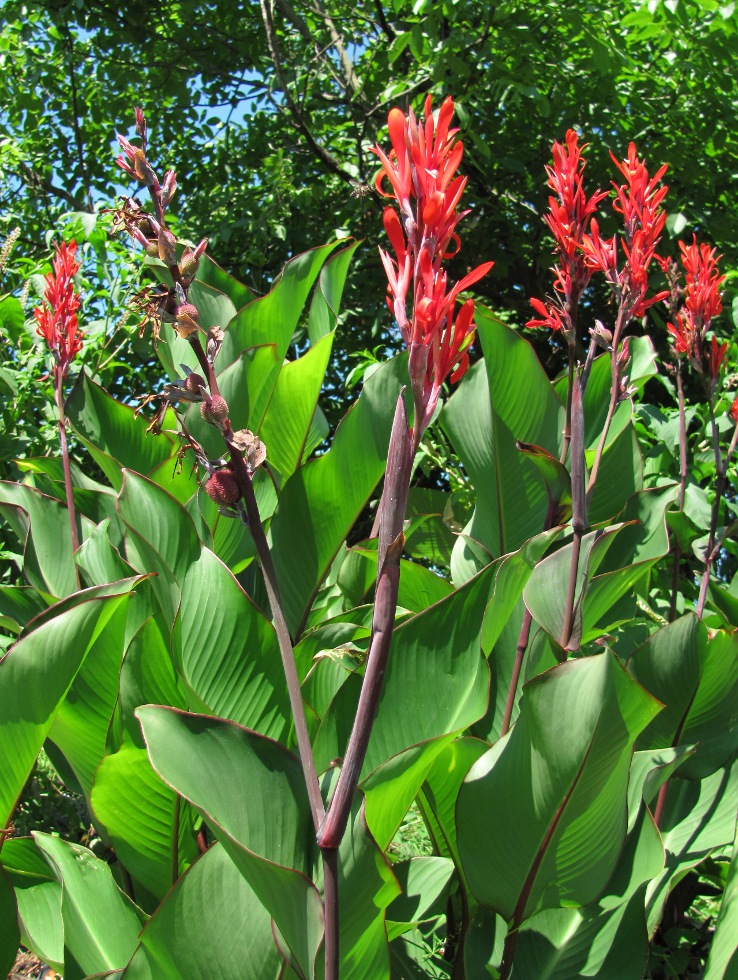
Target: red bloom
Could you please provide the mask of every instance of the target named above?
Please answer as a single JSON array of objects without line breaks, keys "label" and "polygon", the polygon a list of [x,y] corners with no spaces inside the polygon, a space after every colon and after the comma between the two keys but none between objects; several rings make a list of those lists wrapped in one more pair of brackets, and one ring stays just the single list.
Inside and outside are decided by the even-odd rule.
[{"label": "red bloom", "polygon": [[736,397],[732,403],[730,410],[730,414],[736,424],[738,424],[738,397]]},{"label": "red bloom", "polygon": [[[457,253],[461,243],[455,228],[465,213],[457,210],[467,179],[456,174],[463,155],[463,143],[455,141],[456,129],[449,129],[455,107],[451,98],[447,98],[434,118],[429,95],[425,104],[425,121],[417,120],[411,110],[407,117],[396,107],[389,112],[388,125],[392,148],[388,155],[378,146],[372,148],[383,164],[375,183],[380,194],[397,200],[400,216],[389,206],[384,210],[383,224],[395,254],[379,249],[390,287],[388,302],[409,351],[409,368],[416,409],[416,430],[422,432],[433,415],[442,384],[450,374],[452,382],[461,379],[468,366],[468,349],[474,336],[474,300],[469,300],[455,313],[457,295],[483,277],[494,263],[483,263],[450,288],[441,263]],[[412,284],[412,313],[407,312],[407,296]],[[385,178],[389,181],[391,191],[385,190]]]},{"label": "red bloom", "polygon": [[545,306],[540,301],[531,299],[531,303],[538,312],[543,314],[543,319],[532,319],[525,324],[529,327],[543,326],[566,331],[573,329],[572,312],[576,309],[579,298],[589,282],[592,271],[582,252],[583,239],[599,203],[606,193],[598,190],[590,197],[586,197],[583,185],[584,160],[581,154],[586,145],[578,146],[578,134],[570,128],[566,133],[565,145],[555,141],[552,148],[553,166],[546,166],[549,187],[557,196],[549,198],[549,212],[544,218],[555,240],[558,263],[553,269],[555,279],[556,301]]},{"label": "red bloom", "polygon": [[584,238],[582,245],[587,265],[604,273],[614,289],[626,320],[643,316],[648,307],[669,296],[669,291],[663,291],[646,300],[648,288],[648,266],[656,256],[655,249],[665,224],[666,213],[659,208],[669,188],[657,186],[667,169],[664,164],[651,179],[645,164],[638,159],[635,145],[630,143],[627,160],[621,162],[611,153],[612,159],[627,181],[624,185],[613,183],[616,193],[613,208],[623,216],[625,231],[622,246],[626,261],[620,271],[617,267],[616,239],[601,241],[596,221],[592,220],[592,235]]},{"label": "red bloom", "polygon": [[669,331],[675,339],[675,346],[678,354],[686,353],[697,372],[702,374],[706,367],[713,389],[728,346],[726,342],[720,345],[714,335],[706,352],[704,347],[705,337],[711,326],[712,320],[722,312],[722,297],[720,288],[726,277],[719,274],[718,263],[720,257],[705,243],[698,245],[694,235],[691,246],[679,241],[682,265],[685,271],[684,303],[676,318],[677,325],[668,324]]},{"label": "red bloom", "polygon": [[45,304],[35,308],[34,315],[37,322],[37,332],[45,341],[55,360],[55,369],[65,376],[70,364],[82,346],[82,332],[79,330],[77,312],[80,306],[80,300],[74,289],[74,278],[80,267],[80,263],[75,260],[76,243],[72,241],[56,246],[56,255],[53,262],[53,272],[45,276],[46,288],[44,294]]}]

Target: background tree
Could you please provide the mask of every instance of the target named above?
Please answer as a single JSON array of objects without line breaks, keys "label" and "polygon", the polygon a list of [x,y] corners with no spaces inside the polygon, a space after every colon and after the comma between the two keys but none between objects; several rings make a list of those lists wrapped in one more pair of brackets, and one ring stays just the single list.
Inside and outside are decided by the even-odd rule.
[{"label": "background tree", "polygon": [[544,169],[552,141],[573,125],[596,144],[590,154],[590,173],[610,173],[609,148],[622,160],[631,139],[652,167],[668,161],[670,233],[696,232],[723,252],[727,269],[738,259],[738,222],[725,175],[737,172],[738,143],[731,128],[738,101],[732,67],[738,54],[738,33],[732,6],[686,0],[645,5],[547,2],[534,8],[514,2],[371,0],[262,1],[258,4],[185,0],[156,20],[145,3],[33,4],[6,2],[0,81],[5,137],[1,144],[0,235],[21,226],[20,251],[40,257],[47,253],[45,235],[66,211],[92,211],[110,202],[117,177],[112,160],[115,131],[132,132],[133,106],[141,103],[168,155],[158,164],[175,168],[186,192],[173,206],[180,233],[195,240],[209,235],[211,255],[261,294],[291,254],[341,234],[367,239],[351,279],[342,351],[334,371],[333,421],[346,405],[341,390],[349,353],[382,343],[390,329],[376,247],[381,206],[371,186],[377,163],[371,152],[392,105],[419,105],[423,93],[454,94],[464,134],[471,214],[457,274],[461,275],[481,257],[495,259],[494,271],[476,287],[485,301],[520,325],[530,318],[529,298],[548,292],[551,245],[541,217],[547,205]]}]

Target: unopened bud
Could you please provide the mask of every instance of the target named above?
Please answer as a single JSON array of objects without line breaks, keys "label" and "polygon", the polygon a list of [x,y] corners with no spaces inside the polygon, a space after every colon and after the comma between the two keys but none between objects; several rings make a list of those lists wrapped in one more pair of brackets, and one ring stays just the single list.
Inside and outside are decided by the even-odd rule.
[{"label": "unopened bud", "polygon": [[159,250],[158,245],[156,241],[148,241],[145,247],[145,252],[149,257],[159,258]]},{"label": "unopened bud", "polygon": [[205,490],[214,502],[221,504],[232,504],[237,502],[240,498],[241,494],[235,477],[232,471],[228,469],[222,469],[213,474],[208,480],[205,485]]},{"label": "unopened bud", "polygon": [[221,395],[215,395],[201,404],[201,413],[204,420],[211,424],[218,425],[222,425],[228,417],[228,406],[226,401]]},{"label": "unopened bud", "polygon": [[188,375],[185,381],[185,389],[192,394],[201,394],[202,389],[206,388],[206,383],[204,378],[200,375],[193,372]]},{"label": "unopened bud", "polygon": [[194,278],[197,272],[199,265],[199,260],[195,258],[194,250],[186,248],[180,261],[180,270],[182,275],[190,279]]},{"label": "unopened bud", "polygon": [[179,335],[183,337],[187,337],[198,330],[198,321],[199,315],[196,307],[190,303],[186,303],[179,306],[176,313],[176,325]]}]

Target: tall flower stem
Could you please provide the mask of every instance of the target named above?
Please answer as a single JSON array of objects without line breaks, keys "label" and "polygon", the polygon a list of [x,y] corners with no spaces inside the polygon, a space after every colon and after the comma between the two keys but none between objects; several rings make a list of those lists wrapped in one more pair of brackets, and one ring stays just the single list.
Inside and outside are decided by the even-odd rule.
[{"label": "tall flower stem", "polygon": [[[70,525],[72,549],[73,557],[79,547],[79,536],[78,532],[76,510],[74,502],[70,463],[66,431],[66,422],[64,410],[63,381],[63,374],[56,365],[54,372],[55,380],[55,400],[58,412],[58,427],[65,486],[65,492]],[[75,562],[74,567],[78,591],[81,586],[79,570]]]},{"label": "tall flower stem", "polygon": [[560,641],[563,648],[568,649],[573,635],[576,598],[576,588],[582,539],[587,525],[587,500],[585,492],[585,484],[586,472],[584,450],[584,418],[581,387],[579,377],[575,374],[572,399],[571,444],[572,525],[573,537],[569,582],[565,606],[564,619]]},{"label": "tall flower stem", "polygon": [[[681,361],[677,356],[676,363],[676,376],[678,397],[679,425],[680,477],[678,499],[678,508],[679,512],[683,511],[685,501],[687,470],[687,451],[685,405],[683,381],[681,367]],[[681,549],[678,541],[675,536],[672,576],[672,591],[670,603],[669,621],[675,621],[677,613],[676,607],[678,593],[679,573],[681,558]]]},{"label": "tall flower stem", "polygon": [[715,546],[718,520],[726,485],[726,468],[720,448],[719,439],[719,432],[714,414],[713,398],[710,394],[708,401],[713,447],[717,477],[707,546],[705,553],[705,567],[702,575],[696,613],[698,620],[702,618],[704,611],[711,567],[718,550]]},{"label": "tall flower stem", "polygon": [[620,387],[622,364],[618,354],[618,350],[621,338],[628,319],[622,302],[618,314],[612,341],[611,362],[611,389],[609,406],[597,448],[587,487],[587,501],[589,504],[598,476],[600,466],[611,424],[620,400]]},{"label": "tall flower stem", "polygon": [[408,424],[402,392],[398,399],[391,433],[384,489],[382,496],[378,545],[378,574],[370,643],[364,678],[355,719],[338,782],[318,838],[320,848],[335,848],[339,846],[346,828],[354,795],[359,781],[379,700],[390,647],[398,594],[401,555],[404,543],[403,525],[413,459],[411,431]]}]

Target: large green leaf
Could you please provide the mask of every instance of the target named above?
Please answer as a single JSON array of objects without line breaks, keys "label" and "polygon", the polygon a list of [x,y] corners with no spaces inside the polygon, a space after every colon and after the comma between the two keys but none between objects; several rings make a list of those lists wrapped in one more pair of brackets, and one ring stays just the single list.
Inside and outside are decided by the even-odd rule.
[{"label": "large green leaf", "polygon": [[283,962],[273,938],[270,915],[220,843],[216,843],[183,875],[149,921],[141,934],[139,947],[122,975],[127,980],[210,980],[216,975],[219,980],[243,980],[247,978],[275,980],[281,975]]},{"label": "large green leaf", "polygon": [[33,837],[62,887],[62,909],[65,951],[64,972],[65,980],[79,980],[90,975],[124,967],[137,946],[142,916],[116,885],[109,866],[85,848],[49,835],[36,832]]},{"label": "large green leaf", "polygon": [[2,863],[13,885],[17,902],[17,914],[23,944],[33,951],[46,963],[58,971],[63,970],[64,954],[64,930],[61,907],[62,898],[60,885],[32,838],[10,838],[4,842],[2,853]]},{"label": "large green leaf", "polygon": [[158,466],[175,455],[178,448],[169,436],[147,434],[148,423],[144,415],[136,415],[133,408],[117,401],[82,371],[66,403],[67,414],[79,437],[88,448],[112,485],[117,491],[122,485],[121,468],[126,467],[147,476]]},{"label": "large green leaf", "polygon": [[524,601],[532,616],[559,645],[568,650],[575,650],[579,648],[582,638],[583,609],[589,584],[622,526],[618,525],[604,530],[596,530],[582,537],[578,556],[574,602],[574,613],[570,639],[563,635],[574,544],[570,542],[537,564],[533,570],[523,592]]},{"label": "large green leaf", "polygon": [[704,980],[736,980],[738,976],[738,833],[733,844],[733,854],[728,874],[707,962],[705,966]]},{"label": "large green leaf", "polygon": [[[57,597],[64,597],[78,590],[73,559],[70,522],[66,506],[55,498],[47,496],[32,487],[21,484],[0,482],[0,514],[9,524],[24,550],[23,571],[29,583],[37,589]],[[87,519],[78,515],[78,528],[80,532],[80,541],[84,540],[95,526]]]},{"label": "large green leaf", "polygon": [[[92,810],[105,827],[119,858],[131,875],[160,901],[173,884],[173,856],[176,803],[175,794],[153,771],[145,750],[126,743],[118,752],[104,757],[97,771],[91,798]],[[197,847],[193,832],[192,812],[188,804],[182,804],[178,818],[177,853],[177,871],[180,875],[197,856]]]},{"label": "large green leaf", "polygon": [[182,677],[193,693],[197,703],[213,713],[244,725],[264,735],[279,739],[285,738],[291,725],[291,713],[276,634],[271,624],[243,590],[224,564],[207,549],[203,549],[199,559],[190,566],[183,583],[177,652]]},{"label": "large green leaf", "polygon": [[473,518],[465,533],[480,543],[495,557],[516,550],[526,540],[542,530],[548,505],[546,489],[535,464],[515,447],[517,441],[535,444],[557,457],[563,424],[563,407],[529,343],[483,308],[477,310],[477,325],[485,356],[484,363],[474,367],[444,409],[440,421],[464,464],[474,486],[485,490],[478,493]]},{"label": "large green leaf", "polygon": [[297,760],[279,744],[222,719],[183,713],[174,709],[148,706],[138,710],[152,764],[162,778],[200,811],[269,912],[305,975],[313,976],[316,953],[323,934],[322,900],[308,876],[314,833],[301,766]]},{"label": "large green leaf", "polygon": [[157,573],[152,585],[163,612],[169,621],[173,621],[179,607],[182,583],[188,569],[200,554],[200,542],[191,517],[176,499],[152,482],[132,471],[125,471],[123,488],[119,496],[118,509],[120,516],[131,532],[127,535],[127,559],[139,571]]},{"label": "large green leaf", "polygon": [[20,935],[18,925],[18,910],[13,887],[10,879],[0,864],[0,974],[9,974],[15,960],[20,940]]},{"label": "large green leaf", "polygon": [[317,287],[314,294],[310,309],[308,331],[311,345],[317,344],[321,338],[335,330],[344,286],[349,267],[355,251],[360,243],[354,242],[331,257],[321,271]]},{"label": "large green leaf", "polygon": [[449,743],[436,758],[427,775],[418,798],[418,802],[436,849],[440,856],[451,857],[458,869],[460,863],[456,838],[455,809],[460,788],[471,767],[487,750],[488,745],[479,739],[463,737]]},{"label": "large green leaf", "polygon": [[284,359],[304,305],[321,268],[338,243],[334,243],[313,249],[299,255],[289,261],[271,291],[266,295],[245,306],[228,325],[220,357],[227,363],[231,363],[242,350],[264,344],[276,344],[278,364]]},{"label": "large green leaf", "polygon": [[664,711],[639,737],[638,748],[660,748],[678,744],[685,745],[698,744],[693,758],[686,762],[682,773],[697,778],[707,775],[726,762],[736,752],[738,721],[738,641],[734,633],[718,632],[708,641],[707,628],[692,614],[687,614],[655,632],[635,653],[629,661],[629,669],[640,682],[665,705]]},{"label": "large green leaf", "polygon": [[330,332],[297,360],[285,363],[280,372],[266,412],[259,428],[259,436],[265,444],[270,465],[274,467],[282,481],[287,480],[301,463],[312,420],[316,410],[318,397],[330,356],[334,334]]},{"label": "large green leaf", "polygon": [[[394,756],[421,743],[460,731],[483,714],[487,704],[488,668],[480,648],[480,628],[494,575],[494,568],[490,567],[445,599],[403,623],[395,629],[378,709],[362,771],[365,777]],[[313,747],[320,766],[343,754],[353,719],[354,699],[357,693],[350,685],[343,685],[324,720]]]},{"label": "large green leaf", "polygon": [[94,589],[78,595],[75,605],[56,616],[51,612],[43,623],[17,642],[0,661],[0,756],[5,760],[0,770],[0,825],[6,826],[56,714],[59,705],[69,689],[88,652],[135,581],[130,579],[116,584],[117,595],[98,596]]},{"label": "large green leaf", "polygon": [[735,835],[735,820],[738,809],[738,760],[734,759],[729,767],[720,769],[698,782],[674,777],[669,782],[660,830],[666,853],[665,867],[661,874],[650,882],[647,898],[649,935],[653,935],[660,921],[666,900],[671,891],[690,869],[695,867],[714,850],[731,844]]},{"label": "large green leaf", "polygon": [[65,699],[60,706],[48,735],[65,756],[85,794],[89,798],[96,770],[105,754],[107,738],[113,712],[118,701],[120,668],[126,643],[126,626],[129,609],[127,603],[115,610],[104,630],[93,643]]},{"label": "large green leaf", "polygon": [[530,681],[525,687],[518,720],[510,735],[501,740],[473,766],[460,792],[457,808],[458,846],[468,883],[478,900],[517,925],[538,909],[589,903],[600,895],[617,863],[627,829],[626,793],[634,740],[659,709],[659,704],[631,679],[610,653],[563,663]]},{"label": "large green leaf", "polygon": [[359,399],[339,425],[331,449],[323,455],[297,470],[284,486],[271,528],[274,557],[285,613],[293,635],[300,635],[314,596],[341,545],[382,475],[385,465],[391,425],[400,388],[406,377],[406,357],[394,359],[375,372],[367,382]]}]

